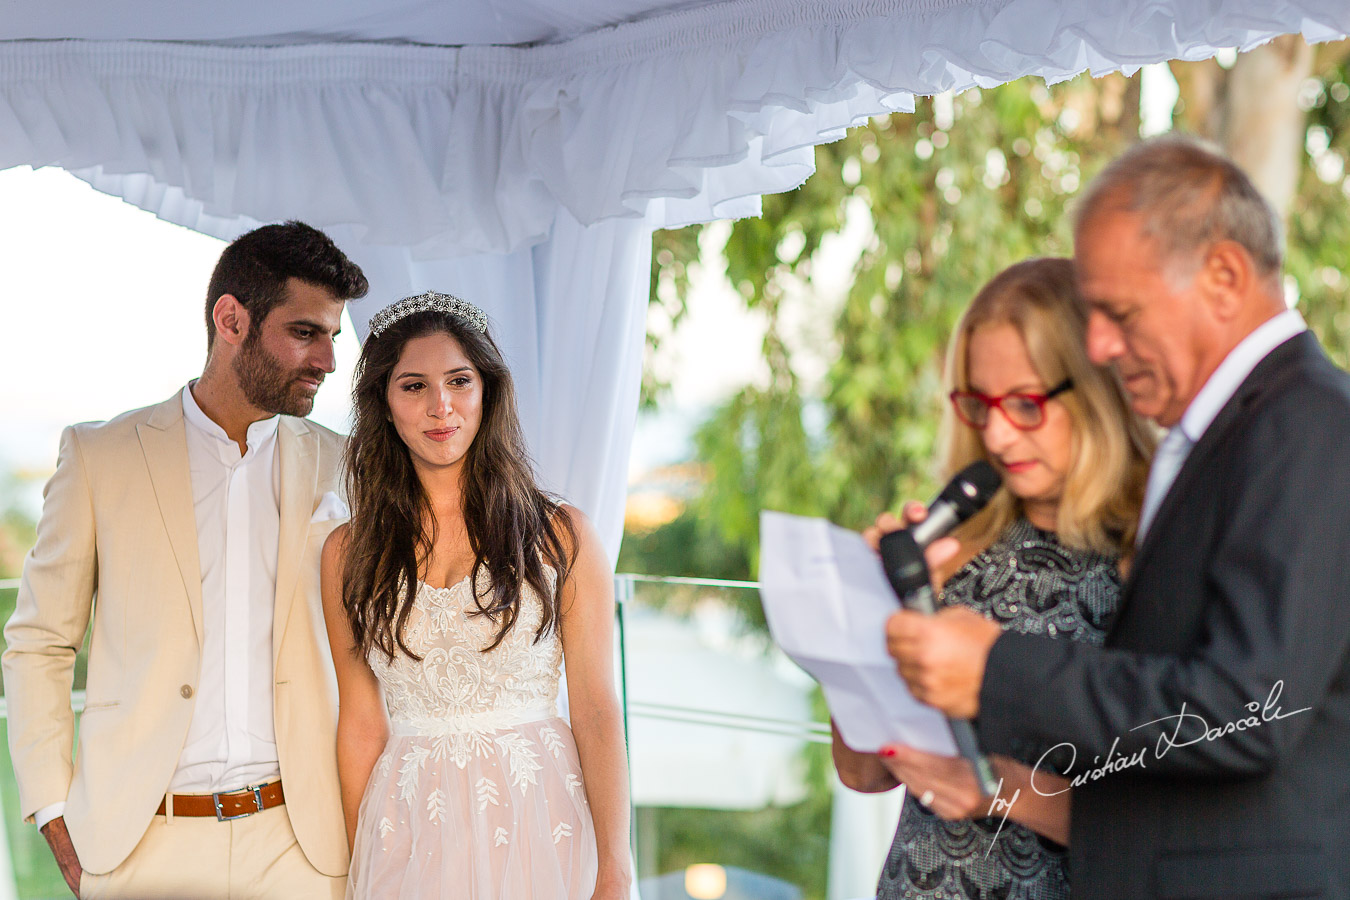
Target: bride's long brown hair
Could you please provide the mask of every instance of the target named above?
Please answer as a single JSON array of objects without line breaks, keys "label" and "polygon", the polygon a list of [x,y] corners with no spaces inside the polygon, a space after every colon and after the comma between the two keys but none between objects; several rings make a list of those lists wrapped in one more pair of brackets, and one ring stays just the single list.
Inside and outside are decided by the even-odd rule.
[{"label": "bride's long brown hair", "polygon": [[[557,628],[561,592],[575,559],[576,536],[569,518],[558,510],[556,499],[538,489],[519,422],[512,377],[494,341],[458,316],[430,311],[409,314],[366,342],[356,368],[353,395],[355,423],[345,454],[345,479],[352,512],[342,582],[342,600],[358,651],[364,656],[377,647],[392,661],[397,650],[418,659],[404,642],[403,633],[416,594],[419,572],[434,545],[436,524],[429,497],[416,474],[410,453],[394,428],[387,399],[388,381],[408,340],[441,332],[455,338],[483,381],[482,419],[462,465],[462,504],[467,535],[475,560],[469,579],[477,610],[473,614],[487,615],[499,629],[485,652],[498,646],[516,622],[525,583],[541,598],[543,610],[535,641]],[[491,588],[479,595],[480,573],[487,573]],[[557,574],[553,585],[546,580],[545,563]]]}]

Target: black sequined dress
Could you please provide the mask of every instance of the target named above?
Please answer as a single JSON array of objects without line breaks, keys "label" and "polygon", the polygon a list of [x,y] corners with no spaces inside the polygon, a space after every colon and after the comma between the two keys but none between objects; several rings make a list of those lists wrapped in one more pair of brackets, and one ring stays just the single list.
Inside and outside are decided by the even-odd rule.
[{"label": "black sequined dress", "polygon": [[[1059,900],[1070,897],[1065,848],[1010,820],[999,833],[999,818],[945,821],[907,795],[896,834],[878,884],[877,899],[928,898],[935,900]],[[1053,535],[1019,518],[987,549],[973,558],[948,581],[939,602],[943,605],[963,605],[987,614],[1009,630],[1101,644],[1119,601],[1121,584],[1114,557],[1064,548]],[[1015,755],[1030,766],[1037,762],[1042,748],[1029,747]]]}]

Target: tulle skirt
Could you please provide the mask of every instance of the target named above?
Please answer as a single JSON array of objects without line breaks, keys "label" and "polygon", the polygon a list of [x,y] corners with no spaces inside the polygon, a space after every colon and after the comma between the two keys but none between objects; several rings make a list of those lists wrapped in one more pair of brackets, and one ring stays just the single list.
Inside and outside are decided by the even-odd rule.
[{"label": "tulle skirt", "polygon": [[590,900],[597,874],[596,842],[574,740],[566,721],[551,714],[488,731],[456,730],[433,723],[395,723],[388,743],[375,767],[361,804],[348,888],[348,898],[388,900],[423,900],[428,897],[480,900]]}]

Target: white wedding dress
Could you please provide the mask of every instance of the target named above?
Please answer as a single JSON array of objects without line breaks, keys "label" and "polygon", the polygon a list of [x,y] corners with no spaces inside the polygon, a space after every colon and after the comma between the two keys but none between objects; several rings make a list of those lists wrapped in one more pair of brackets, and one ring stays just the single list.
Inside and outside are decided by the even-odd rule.
[{"label": "white wedding dress", "polygon": [[420,584],[404,638],[421,662],[399,653],[391,663],[376,649],[368,660],[382,686],[391,722],[391,738],[375,766],[361,804],[348,888],[348,898],[502,900],[585,900],[593,893],[597,869],[595,836],[572,732],[556,709],[562,650],[557,631],[534,643],[541,612],[539,597],[525,585],[518,620],[498,648],[484,654],[497,629],[487,616],[466,614],[476,608],[468,578],[446,589]]}]

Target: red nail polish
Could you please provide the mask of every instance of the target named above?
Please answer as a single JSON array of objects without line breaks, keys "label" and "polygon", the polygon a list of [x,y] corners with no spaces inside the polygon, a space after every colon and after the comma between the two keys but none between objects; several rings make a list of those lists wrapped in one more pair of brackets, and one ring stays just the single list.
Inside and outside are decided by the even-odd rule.
[{"label": "red nail polish", "polygon": [[887,758],[892,758],[896,756],[896,752],[893,748],[889,747],[883,747],[880,751],[880,755]]}]

